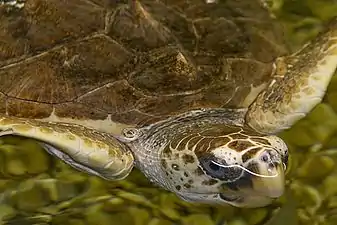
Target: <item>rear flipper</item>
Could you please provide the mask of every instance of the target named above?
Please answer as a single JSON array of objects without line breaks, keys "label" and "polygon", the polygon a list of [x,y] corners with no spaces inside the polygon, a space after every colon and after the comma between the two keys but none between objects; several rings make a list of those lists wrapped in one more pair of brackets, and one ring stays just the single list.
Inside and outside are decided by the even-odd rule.
[{"label": "rear flipper", "polygon": [[277,59],[276,64],[275,76],[265,91],[261,92],[254,103],[250,106],[246,116],[247,125],[259,132],[267,134],[274,134],[289,128],[297,121],[302,118],[316,106],[321,101],[325,94],[328,85],[337,67],[337,18],[334,18],[328,26],[326,30],[317,36],[314,40],[307,44],[297,52],[290,56]]}]

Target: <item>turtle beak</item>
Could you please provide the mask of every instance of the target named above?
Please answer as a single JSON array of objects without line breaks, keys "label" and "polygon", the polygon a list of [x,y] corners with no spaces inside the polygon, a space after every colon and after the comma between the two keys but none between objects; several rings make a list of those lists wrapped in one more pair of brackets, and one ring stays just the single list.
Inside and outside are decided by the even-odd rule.
[{"label": "turtle beak", "polygon": [[271,198],[277,198],[283,195],[285,187],[285,169],[281,160],[281,156],[277,151],[273,150],[265,150],[260,154],[260,158],[259,162],[255,165],[255,169],[254,174],[251,175],[252,187],[253,191],[259,194],[259,195]]}]

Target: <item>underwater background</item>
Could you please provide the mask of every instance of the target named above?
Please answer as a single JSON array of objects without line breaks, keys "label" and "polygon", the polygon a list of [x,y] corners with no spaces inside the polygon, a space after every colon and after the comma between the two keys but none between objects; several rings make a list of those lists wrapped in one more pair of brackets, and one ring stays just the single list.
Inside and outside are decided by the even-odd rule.
[{"label": "underwater background", "polygon": [[[287,174],[287,191],[284,196],[268,207],[253,209],[241,209],[230,206],[214,206],[188,203],[181,200],[174,195],[150,184],[138,170],[134,170],[130,176],[125,180],[117,182],[106,182],[99,178],[87,175],[77,171],[49,155],[35,142],[27,139],[15,137],[4,137],[0,139],[0,194],[0,224],[8,224],[27,225],[31,224],[78,225],[258,225],[305,225],[332,225],[337,224],[337,73],[331,83],[323,102],[316,107],[306,118],[300,121],[289,130],[280,135],[285,139],[290,149],[290,162]],[[305,42],[316,35],[333,16],[337,16],[337,0],[276,0],[270,1],[276,17],[280,19],[286,28],[286,35],[292,50],[296,50]]]}]

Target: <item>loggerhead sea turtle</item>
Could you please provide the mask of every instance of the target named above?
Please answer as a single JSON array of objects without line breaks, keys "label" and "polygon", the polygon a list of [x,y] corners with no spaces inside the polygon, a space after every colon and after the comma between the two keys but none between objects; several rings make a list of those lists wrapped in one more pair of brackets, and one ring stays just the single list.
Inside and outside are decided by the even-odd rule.
[{"label": "loggerhead sea turtle", "polygon": [[152,182],[176,194],[187,201],[212,203],[226,203],[239,207],[256,207],[268,204],[275,198],[281,196],[284,190],[284,174],[288,158],[287,145],[275,134],[289,127],[308,113],[322,98],[337,65],[337,20],[333,19],[315,39],[293,54],[289,54],[282,35],[282,28],[272,16],[261,0],[221,0],[217,1],[189,0],[28,0],[24,1],[0,1],[0,110],[0,123],[1,135],[17,135],[35,139],[49,152],[75,168],[108,180],[124,179],[136,165]]}]

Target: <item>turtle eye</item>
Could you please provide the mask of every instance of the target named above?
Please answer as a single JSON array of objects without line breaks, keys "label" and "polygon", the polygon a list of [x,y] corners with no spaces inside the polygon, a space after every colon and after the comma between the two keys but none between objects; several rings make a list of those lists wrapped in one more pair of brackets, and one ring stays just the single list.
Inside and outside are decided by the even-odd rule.
[{"label": "turtle eye", "polygon": [[207,155],[209,156],[200,157],[199,160],[201,169],[209,176],[216,179],[219,179],[226,182],[231,182],[239,178],[243,172],[242,169],[234,165],[231,165],[227,164],[225,160],[218,159],[211,155]]},{"label": "turtle eye", "polygon": [[216,173],[222,169],[223,168],[219,167],[221,166],[212,161],[210,161],[208,165],[209,168]]}]

